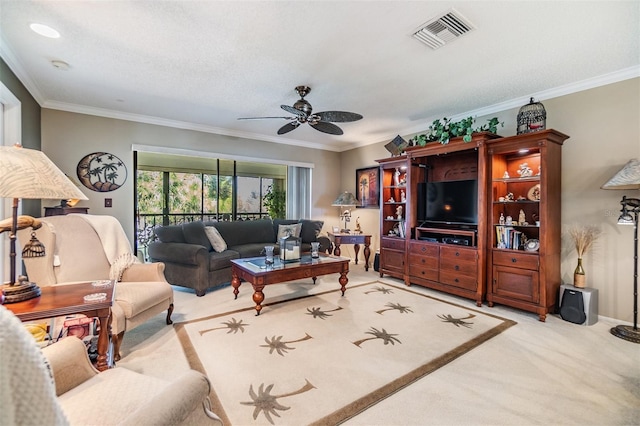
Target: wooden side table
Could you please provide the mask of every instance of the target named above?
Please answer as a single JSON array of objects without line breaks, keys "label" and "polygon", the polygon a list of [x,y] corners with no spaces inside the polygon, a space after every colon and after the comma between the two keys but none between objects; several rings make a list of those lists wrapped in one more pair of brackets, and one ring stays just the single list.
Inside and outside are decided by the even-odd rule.
[{"label": "wooden side table", "polygon": [[88,207],[45,207],[45,216],[67,215],[68,214],[73,213],[88,214]]},{"label": "wooden side table", "polygon": [[[96,367],[99,371],[103,371],[113,366],[113,352],[111,346],[111,308],[114,298],[114,283],[107,287],[94,287],[91,282],[72,284],[65,284],[41,287],[41,296],[25,301],[2,305],[17,316],[23,322],[73,314],[84,314],[90,317],[98,317],[100,326],[97,349],[98,355]],[[84,296],[94,293],[106,293],[106,299],[94,302],[84,302]]]},{"label": "wooden side table", "polygon": [[371,235],[363,234],[340,234],[328,233],[328,237],[334,246],[332,255],[341,256],[341,250],[340,248],[341,244],[353,244],[355,253],[355,264],[358,264],[358,255],[360,248],[360,244],[364,244],[365,270],[368,271],[369,267],[370,249]]}]

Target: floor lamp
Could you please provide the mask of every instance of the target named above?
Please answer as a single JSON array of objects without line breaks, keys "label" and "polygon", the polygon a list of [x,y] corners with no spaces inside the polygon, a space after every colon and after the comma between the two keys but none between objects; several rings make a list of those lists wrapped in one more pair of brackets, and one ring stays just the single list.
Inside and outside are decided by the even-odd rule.
[{"label": "floor lamp", "polygon": [[[638,328],[638,224],[640,212],[640,199],[623,196],[620,203],[622,206],[618,224],[634,226],[634,269],[633,292],[633,326],[623,325],[619,325],[610,329],[611,334],[622,339],[636,343],[640,343],[640,331]],[[640,161],[636,159],[631,160],[602,187],[604,189],[640,189]]]},{"label": "floor lamp", "polygon": [[[36,284],[16,279],[16,237],[17,230],[29,227],[36,229],[40,226],[40,221],[29,216],[18,216],[19,199],[88,199],[52,161],[41,151],[23,148],[20,144],[12,146],[0,146],[0,197],[13,199],[12,212],[12,217],[0,222],[0,232],[9,231],[10,247],[10,282],[1,286],[0,298],[5,303],[12,303],[30,299],[39,296],[40,290]],[[35,237],[34,231],[31,239],[27,244],[22,256],[40,257],[45,255],[44,247]]]}]

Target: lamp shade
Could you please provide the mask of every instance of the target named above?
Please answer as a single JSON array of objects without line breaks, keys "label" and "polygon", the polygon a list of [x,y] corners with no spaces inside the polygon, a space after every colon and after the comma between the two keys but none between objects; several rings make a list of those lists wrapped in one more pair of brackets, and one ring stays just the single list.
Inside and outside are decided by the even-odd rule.
[{"label": "lamp shade", "polygon": [[344,193],[340,194],[337,198],[333,203],[332,206],[355,206],[359,203],[358,202],[356,198],[352,193],[345,191]]},{"label": "lamp shade", "polygon": [[607,182],[600,188],[604,189],[618,189],[622,190],[631,189],[640,189],[640,161],[637,159],[632,159],[626,163],[624,167],[619,171]]},{"label": "lamp shade", "polygon": [[88,199],[52,161],[41,151],[23,148],[19,145],[12,146],[0,146],[0,197],[7,198],[36,199],[79,199],[84,200]]}]

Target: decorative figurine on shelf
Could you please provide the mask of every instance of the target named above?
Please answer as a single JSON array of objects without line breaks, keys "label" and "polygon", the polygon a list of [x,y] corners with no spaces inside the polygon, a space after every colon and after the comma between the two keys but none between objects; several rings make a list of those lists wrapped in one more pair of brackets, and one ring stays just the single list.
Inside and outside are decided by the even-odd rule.
[{"label": "decorative figurine on shelf", "polygon": [[506,200],[504,201],[510,202],[514,201],[514,194],[510,192],[509,193],[505,195],[504,199]]},{"label": "decorative figurine on shelf", "polygon": [[403,207],[404,206],[398,205],[396,209],[396,217],[399,221],[400,220],[402,219]]},{"label": "decorative figurine on shelf", "polygon": [[400,184],[400,170],[397,168],[396,167],[394,174],[394,184],[395,186],[399,186]]},{"label": "decorative figurine on shelf", "polygon": [[402,190],[401,193],[401,202],[406,202],[406,195],[404,190]]},{"label": "decorative figurine on shelf", "polygon": [[388,201],[390,203],[395,203],[395,199],[392,197],[390,197]]},{"label": "decorative figurine on shelf", "polygon": [[513,220],[511,216],[506,216],[505,223],[508,227],[509,226],[513,225]]},{"label": "decorative figurine on shelf", "polygon": [[508,172],[509,171],[505,171],[503,175],[503,178],[506,179],[510,178],[510,176]]},{"label": "decorative figurine on shelf", "polygon": [[527,162],[523,162],[519,167],[519,170],[517,171],[521,178],[530,177],[533,175],[533,170],[529,167]]},{"label": "decorative figurine on shelf", "polygon": [[406,186],[406,172],[400,179],[400,186]]},{"label": "decorative figurine on shelf", "polygon": [[518,225],[524,226],[526,223],[526,219],[525,212],[522,210],[524,209],[520,209],[518,221]]},{"label": "decorative figurine on shelf", "polygon": [[503,213],[500,213],[499,222],[500,225],[504,225],[505,223],[505,218]]},{"label": "decorative figurine on shelf", "polygon": [[361,226],[359,221],[359,217],[357,217],[356,222],[354,233],[357,234],[362,234],[362,231]]}]

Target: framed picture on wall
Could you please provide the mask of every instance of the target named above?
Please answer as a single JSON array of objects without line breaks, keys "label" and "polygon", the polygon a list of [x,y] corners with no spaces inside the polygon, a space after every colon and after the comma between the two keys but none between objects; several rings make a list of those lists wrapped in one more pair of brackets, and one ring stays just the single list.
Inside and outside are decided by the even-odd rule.
[{"label": "framed picture on wall", "polygon": [[356,207],[361,208],[380,208],[380,179],[379,168],[377,165],[372,167],[356,169],[356,198],[359,203]]}]

